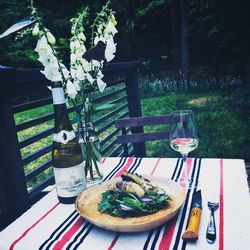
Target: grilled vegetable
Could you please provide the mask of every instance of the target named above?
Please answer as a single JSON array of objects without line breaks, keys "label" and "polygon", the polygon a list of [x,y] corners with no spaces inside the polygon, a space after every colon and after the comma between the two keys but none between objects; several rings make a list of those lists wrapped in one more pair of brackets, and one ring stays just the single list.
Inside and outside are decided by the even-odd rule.
[{"label": "grilled vegetable", "polygon": [[133,182],[130,182],[120,181],[116,183],[116,187],[121,190],[134,194],[138,197],[140,198],[144,196],[145,194],[145,192],[141,186]]},{"label": "grilled vegetable", "polygon": [[152,184],[149,180],[138,174],[133,174],[127,171],[124,171],[123,176],[122,174],[122,179],[127,181],[131,181],[136,183],[142,187],[146,194],[152,195],[157,194],[164,194],[165,192],[164,190],[159,188],[159,187]]}]

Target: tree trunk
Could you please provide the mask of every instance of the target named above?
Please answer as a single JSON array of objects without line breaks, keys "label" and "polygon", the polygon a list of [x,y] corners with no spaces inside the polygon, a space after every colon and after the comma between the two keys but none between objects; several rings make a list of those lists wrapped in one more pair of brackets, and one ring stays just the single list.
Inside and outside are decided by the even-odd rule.
[{"label": "tree trunk", "polygon": [[188,14],[187,0],[172,0],[170,1],[171,19],[171,25],[173,45],[174,51],[174,55],[175,71],[181,82],[181,84],[186,90],[188,86],[188,84],[187,86],[189,75],[189,59],[188,55],[187,36],[187,12]]},{"label": "tree trunk", "polygon": [[189,88],[189,58],[188,51],[187,38],[187,34],[188,16],[187,18],[188,11],[187,0],[180,0],[181,14],[181,65],[180,69],[181,73],[181,78],[183,82],[186,89]]}]

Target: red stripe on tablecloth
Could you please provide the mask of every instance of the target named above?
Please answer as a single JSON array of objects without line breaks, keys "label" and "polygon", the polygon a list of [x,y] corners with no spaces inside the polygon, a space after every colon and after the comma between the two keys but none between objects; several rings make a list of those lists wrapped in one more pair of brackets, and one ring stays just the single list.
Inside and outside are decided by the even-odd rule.
[{"label": "red stripe on tablecloth", "polygon": [[[58,250],[62,249],[65,245],[73,236],[77,231],[79,229],[83,222],[83,219],[80,217],[65,233],[62,238],[62,239],[57,242],[53,248],[53,250]],[[128,158],[126,163],[121,169],[115,176],[115,177],[119,177],[122,173],[130,167],[134,161],[135,158],[133,157],[129,157],[131,158]]]},{"label": "red stripe on tablecloth", "polygon": [[223,159],[221,159],[220,162],[220,197],[219,214],[220,219],[219,228],[220,228],[219,233],[219,250],[223,250],[224,248],[224,198],[223,194],[224,190],[224,186],[223,177],[224,179],[223,172]]},{"label": "red stripe on tablecloth", "polygon": [[108,248],[108,250],[112,250],[118,239],[120,235],[120,233],[117,233],[115,237]]},{"label": "red stripe on tablecloth", "polygon": [[[112,250],[118,240],[118,239],[120,235],[120,233],[117,233],[115,237],[111,243],[107,250]],[[155,171],[159,164],[160,160],[161,159],[158,159],[150,175],[152,175]]]},{"label": "red stripe on tablecloth", "polygon": [[102,163],[104,163],[105,162],[107,158],[105,157],[102,159]]},{"label": "red stripe on tablecloth", "polygon": [[[164,232],[162,236],[162,238],[159,244],[159,250],[168,250],[170,247],[175,230],[176,224],[177,224],[177,220],[178,216],[175,216],[172,220],[171,219],[165,227]],[[188,158],[187,161],[187,171],[182,170],[180,179],[185,177],[185,175],[186,173],[188,177],[189,175],[191,170],[192,162],[193,158]],[[183,182],[182,186],[185,187],[185,182]]]},{"label": "red stripe on tablecloth", "polygon": [[30,230],[32,229],[39,223],[49,214],[61,203],[58,203],[56,204],[49,210],[38,220],[31,226],[17,239],[12,243],[9,249],[9,250],[13,250],[16,244],[27,235]]},{"label": "red stripe on tablecloth", "polygon": [[53,250],[61,250],[65,245],[77,231],[82,225],[84,220],[81,216],[64,235],[61,240],[60,240],[54,245]]},{"label": "red stripe on tablecloth", "polygon": [[168,223],[168,224],[165,229],[161,240],[159,246],[158,250],[164,250],[169,249],[170,243],[171,245],[172,238],[174,233],[177,220],[177,216],[175,216],[175,217],[171,219]]},{"label": "red stripe on tablecloth", "polygon": [[128,169],[131,165],[135,159],[134,157],[129,157],[127,161],[127,162],[115,176],[116,177],[120,177],[124,171]]},{"label": "red stripe on tablecloth", "polygon": [[155,166],[150,174],[151,175],[153,175],[156,169],[157,168],[160,161],[160,157],[157,161],[156,165]]}]

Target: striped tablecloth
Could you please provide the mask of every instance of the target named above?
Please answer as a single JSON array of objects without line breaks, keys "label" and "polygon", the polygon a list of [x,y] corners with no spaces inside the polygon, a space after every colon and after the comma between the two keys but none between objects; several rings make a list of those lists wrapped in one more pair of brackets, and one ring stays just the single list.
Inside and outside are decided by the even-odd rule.
[{"label": "striped tablecloth", "polygon": [[[200,227],[199,232],[199,239],[194,243],[187,243],[182,240],[181,236],[186,227],[193,195],[196,188],[189,189],[183,206],[177,215],[169,221],[161,226],[152,230],[138,233],[119,233],[104,230],[93,225],[78,215],[73,205],[65,205],[58,203],[55,190],[52,191],[13,223],[0,233],[0,250],[11,249],[19,250],[54,249],[103,249],[107,250],[116,249],[136,250],[143,249],[190,249],[199,250],[212,249],[239,250],[250,249],[250,199],[248,191],[244,161],[236,159],[198,159],[188,158],[188,173],[193,177],[194,181],[202,191],[203,207]],[[105,174],[105,180],[120,176],[125,169],[137,173],[171,178],[177,182],[182,175],[182,163],[181,159],[167,158],[106,158],[104,162],[103,167]],[[220,205],[215,214],[217,233],[217,238],[214,244],[208,244],[205,238],[205,234],[209,216],[209,211],[207,207],[207,201],[210,199],[219,199]]]}]

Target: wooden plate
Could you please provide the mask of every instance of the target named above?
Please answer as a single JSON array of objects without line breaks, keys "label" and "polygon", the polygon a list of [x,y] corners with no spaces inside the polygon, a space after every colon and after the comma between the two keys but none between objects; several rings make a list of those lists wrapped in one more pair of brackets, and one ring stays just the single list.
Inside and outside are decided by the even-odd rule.
[{"label": "wooden plate", "polygon": [[82,192],[77,198],[76,203],[76,208],[80,215],[95,225],[108,230],[120,232],[136,232],[149,230],[158,226],[169,220],[176,214],[183,204],[186,196],[185,190],[179,185],[175,182],[171,180],[159,177],[151,177],[145,176],[152,181],[152,183],[157,185],[165,190],[166,194],[170,195],[171,199],[170,204],[166,209],[162,209],[157,212],[146,216],[136,217],[121,218],[109,215],[109,214],[98,212],[97,206],[100,201],[102,197],[102,193],[106,191],[112,187],[120,178],[113,179],[102,183],[96,186],[91,187]]}]

